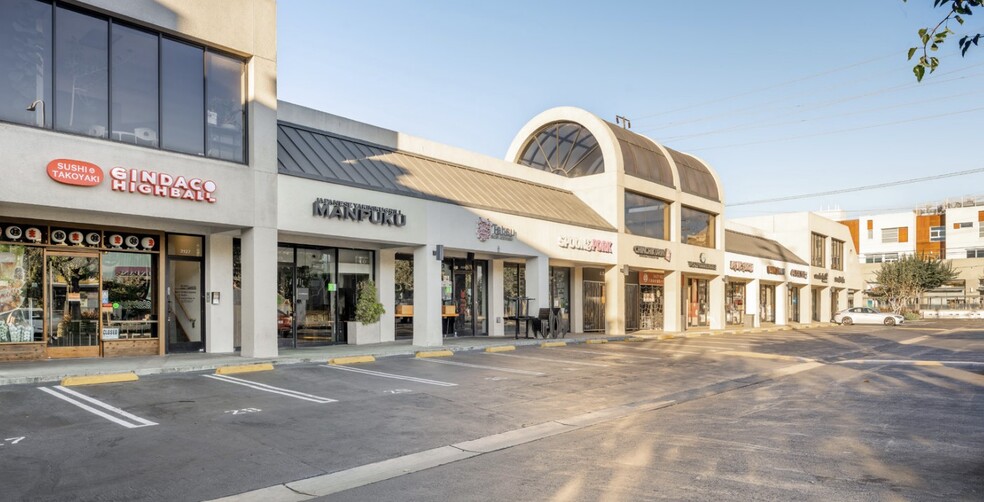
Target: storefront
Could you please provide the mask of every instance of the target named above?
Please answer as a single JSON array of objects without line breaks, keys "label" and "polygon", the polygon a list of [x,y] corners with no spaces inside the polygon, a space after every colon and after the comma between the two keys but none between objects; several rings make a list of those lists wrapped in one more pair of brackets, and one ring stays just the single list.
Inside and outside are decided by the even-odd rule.
[{"label": "storefront", "polygon": [[685,311],[687,328],[702,327],[708,327],[710,310],[708,285],[709,279],[697,277],[686,277],[684,280],[687,301],[685,303],[686,309]]},{"label": "storefront", "polygon": [[726,286],[725,295],[726,317],[726,325],[737,326],[743,325],[744,321],[745,301],[745,294],[747,283],[730,279]]},{"label": "storefront", "polygon": [[605,307],[606,299],[605,270],[597,268],[584,268],[582,285],[583,295],[582,305],[583,311],[583,332],[603,332],[606,328],[606,311]]},{"label": "storefront", "polygon": [[161,234],[120,228],[102,228],[60,223],[25,220],[0,221],[0,360],[164,354],[160,327],[160,296]]},{"label": "storefront", "polygon": [[800,293],[801,287],[795,284],[790,283],[787,287],[787,322],[794,323],[800,322]]},{"label": "storefront", "polygon": [[762,323],[776,323],[776,285],[767,283],[761,283],[759,294],[759,317]]}]

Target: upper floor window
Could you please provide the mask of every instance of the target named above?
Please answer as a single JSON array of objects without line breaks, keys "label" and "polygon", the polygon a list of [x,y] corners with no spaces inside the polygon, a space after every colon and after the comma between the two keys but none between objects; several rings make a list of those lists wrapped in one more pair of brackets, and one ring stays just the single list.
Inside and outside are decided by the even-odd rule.
[{"label": "upper floor window", "polygon": [[967,258],[984,258],[984,248],[977,249],[968,249],[966,252]]},{"label": "upper floor window", "polygon": [[883,254],[869,254],[865,256],[865,263],[874,263],[891,262],[895,262],[899,260],[899,253],[885,253]]},{"label": "upper floor window", "polygon": [[954,223],[954,229],[969,228],[973,226],[973,222],[962,222],[958,223]]},{"label": "upper floor window", "polygon": [[658,239],[669,240],[669,227],[668,222],[669,204],[661,200],[626,191],[625,196],[624,210],[625,232],[629,234],[644,236]]},{"label": "upper floor window", "polygon": [[945,226],[934,226],[930,228],[930,242],[940,242],[945,241]]},{"label": "upper floor window", "polygon": [[222,54],[208,48],[173,40],[159,33],[134,27],[117,20],[79,9],[66,3],[35,0],[5,0],[0,6],[0,68],[4,73],[0,79],[0,120],[37,126],[119,142],[245,163],[245,64],[243,60]]},{"label": "upper floor window", "polygon": [[831,268],[835,270],[844,270],[844,265],[843,259],[844,251],[844,242],[832,238],[831,245]]},{"label": "upper floor window", "polygon": [[682,206],[681,209],[681,242],[687,244],[711,248],[715,246],[714,236],[715,230],[715,215],[698,209]]},{"label": "upper floor window", "polygon": [[811,237],[812,242],[811,253],[811,266],[824,267],[826,263],[826,258],[825,254],[826,250],[826,236],[812,232]]},{"label": "upper floor window", "polygon": [[882,234],[882,243],[904,243],[908,242],[908,227],[897,227],[893,228],[884,228],[881,230]]},{"label": "upper floor window", "polygon": [[518,163],[571,178],[591,175],[604,172],[604,158],[597,139],[582,125],[570,122],[557,122],[545,126],[531,136],[519,156]]}]

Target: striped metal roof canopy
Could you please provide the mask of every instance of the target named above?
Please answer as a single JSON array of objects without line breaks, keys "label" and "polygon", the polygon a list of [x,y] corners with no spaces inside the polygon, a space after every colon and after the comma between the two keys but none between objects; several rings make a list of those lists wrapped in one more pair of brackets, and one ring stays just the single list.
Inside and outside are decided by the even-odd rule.
[{"label": "striped metal roof canopy", "polygon": [[488,210],[596,229],[614,231],[612,226],[572,192],[409,153],[373,144],[309,129],[280,121],[278,125],[278,171],[284,174],[372,190],[448,203],[471,208]]}]

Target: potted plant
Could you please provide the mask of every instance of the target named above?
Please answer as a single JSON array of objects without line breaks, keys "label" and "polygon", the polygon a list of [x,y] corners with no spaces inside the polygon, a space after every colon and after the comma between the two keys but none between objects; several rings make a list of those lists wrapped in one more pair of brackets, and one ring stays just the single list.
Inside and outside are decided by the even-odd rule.
[{"label": "potted plant", "polygon": [[359,282],[357,290],[355,321],[347,323],[348,337],[349,343],[358,345],[360,344],[377,343],[381,341],[379,320],[385,312],[383,305],[379,302],[376,286],[372,280]]}]

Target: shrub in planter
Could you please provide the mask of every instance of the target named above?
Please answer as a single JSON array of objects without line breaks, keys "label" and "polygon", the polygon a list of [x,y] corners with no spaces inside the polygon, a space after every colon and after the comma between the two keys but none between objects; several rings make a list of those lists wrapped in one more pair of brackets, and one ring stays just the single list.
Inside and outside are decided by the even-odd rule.
[{"label": "shrub in planter", "polygon": [[379,321],[381,317],[385,312],[383,305],[379,302],[376,287],[373,280],[368,280],[359,283],[357,293],[356,312],[355,317],[357,321],[364,325],[373,324]]}]

